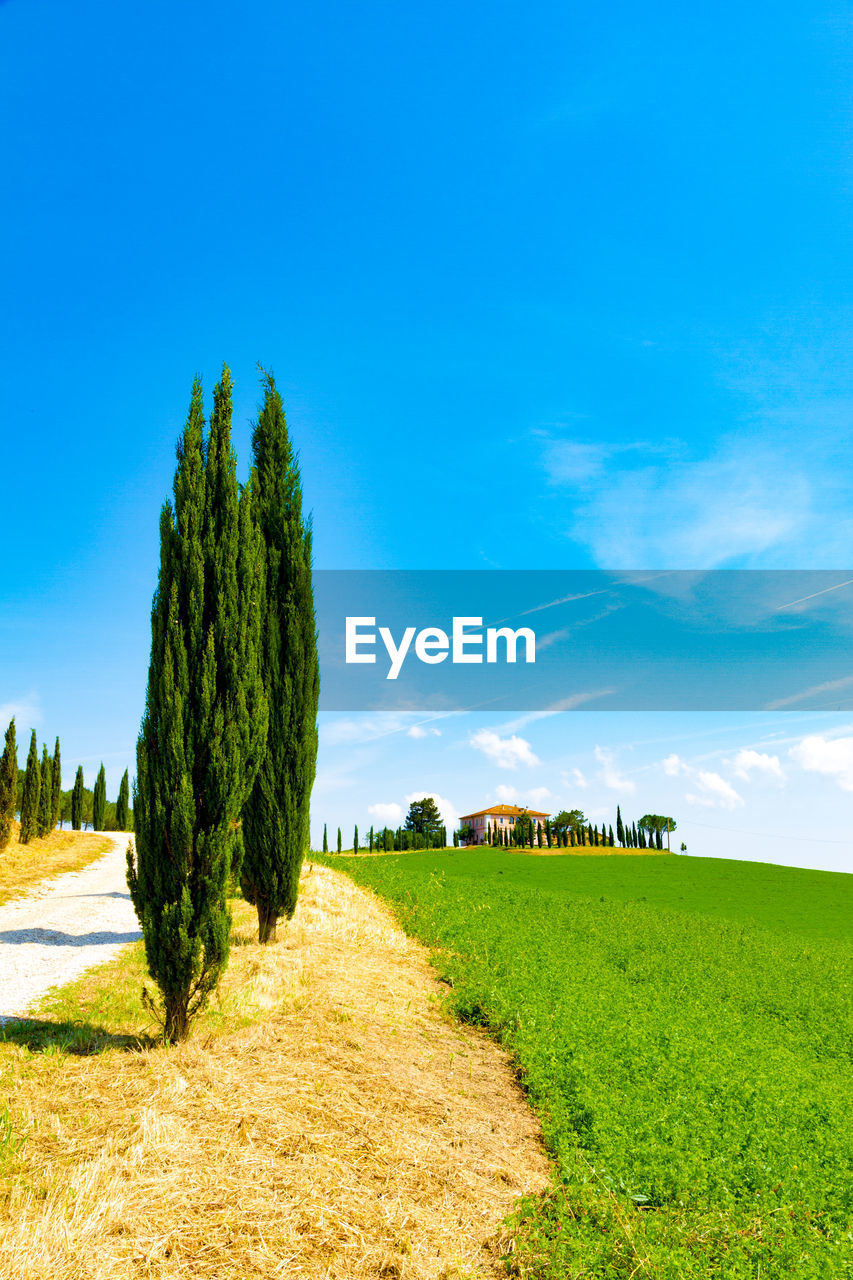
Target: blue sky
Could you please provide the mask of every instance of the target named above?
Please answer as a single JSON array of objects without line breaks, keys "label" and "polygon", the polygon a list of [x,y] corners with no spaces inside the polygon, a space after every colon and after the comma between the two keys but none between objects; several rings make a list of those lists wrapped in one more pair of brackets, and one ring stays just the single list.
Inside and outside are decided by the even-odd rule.
[{"label": "blue sky", "polygon": [[[175,443],[197,370],[210,390],[225,359],[236,378],[236,444],[244,474],[260,359],[274,369],[287,404],[322,568],[849,568],[853,506],[853,308],[851,304],[851,9],[821,2],[741,5],[387,4],[151,3],[142,9],[10,0],[0,5],[0,115],[4,122],[3,307],[0,349],[6,559],[0,568],[0,718],[16,710],[20,735],[61,736],[66,770],[106,762],[110,795],[132,757],[144,692],[159,507],[171,484]],[[549,802],[615,811],[619,772],[633,780],[638,811],[668,805],[696,853],[717,853],[842,866],[853,782],[853,731],[843,715],[627,717],[586,712],[544,718],[510,730],[507,717],[472,716],[417,739],[402,725],[375,741],[343,717],[324,717],[315,822],[369,825],[369,808],[433,790],[459,811],[479,807],[508,787],[550,790]],[[529,743],[511,768],[472,741],[481,731]],[[746,750],[779,762],[743,765]]]}]

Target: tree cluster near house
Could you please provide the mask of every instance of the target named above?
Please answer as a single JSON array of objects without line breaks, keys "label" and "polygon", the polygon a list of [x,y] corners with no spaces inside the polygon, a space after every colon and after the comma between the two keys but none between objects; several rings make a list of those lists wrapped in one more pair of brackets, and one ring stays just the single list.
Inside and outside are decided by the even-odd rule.
[{"label": "tree cluster near house", "polygon": [[228,892],[234,854],[242,845],[241,888],[258,912],[259,942],[275,942],[277,921],[294,913],[301,864],[308,845],[308,807],[316,766],[319,681],[311,574],[311,527],[303,517],[301,482],[273,375],[263,374],[264,403],[252,436],[252,466],[248,484],[239,486],[231,437],[232,391],[230,372],[225,365],[206,424],[200,380],[194,382],[186,425],[178,446],[172,501],[164,504],[160,521],[161,562],[152,611],[152,638],[145,712],[138,741],[134,808],[136,847],[128,850],[128,885],[142,928],[148,969],[160,995],[144,994],[149,1009],[161,1020],[167,1042],[181,1041],[217,985],[228,960],[230,927]]},{"label": "tree cluster near house", "polygon": [[[396,829],[386,826],[378,830],[371,826],[367,832],[366,843],[360,838],[358,826],[354,826],[352,851],[357,853],[364,848],[369,852],[402,852],[447,847],[447,828],[435,802],[430,796],[411,802],[405,822]],[[328,853],[327,824],[323,826],[322,853]],[[337,853],[343,852],[341,828],[337,828]]]}]

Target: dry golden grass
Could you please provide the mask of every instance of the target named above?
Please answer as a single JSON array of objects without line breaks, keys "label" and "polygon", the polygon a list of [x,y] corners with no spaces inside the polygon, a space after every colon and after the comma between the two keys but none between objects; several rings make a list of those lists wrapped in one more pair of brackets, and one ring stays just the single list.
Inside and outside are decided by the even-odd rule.
[{"label": "dry golden grass", "polygon": [[[403,935],[384,906],[335,871],[317,867],[305,874],[298,912],[277,946],[259,948],[249,908],[239,903],[232,959],[218,1004],[187,1044],[173,1048],[112,1049],[90,1056],[31,1052],[18,1044],[0,1045],[0,1070],[15,1129],[28,1135],[22,1150],[7,1157],[6,1196],[0,1203],[0,1277],[18,1280],[118,1280],[122,1277],[208,1277],[225,1280],[253,1277],[397,1277],[413,1280],[497,1275],[496,1232],[518,1196],[543,1189],[549,1174],[538,1131],[501,1050],[483,1035],[448,1022],[424,950]],[[121,981],[121,958],[88,979],[90,985]]]},{"label": "dry golden grass", "polygon": [[41,881],[66,872],[81,870],[100,856],[112,845],[103,835],[69,830],[55,830],[47,836],[22,845],[18,841],[20,824],[14,821],[11,841],[0,853],[0,905],[31,890]]}]

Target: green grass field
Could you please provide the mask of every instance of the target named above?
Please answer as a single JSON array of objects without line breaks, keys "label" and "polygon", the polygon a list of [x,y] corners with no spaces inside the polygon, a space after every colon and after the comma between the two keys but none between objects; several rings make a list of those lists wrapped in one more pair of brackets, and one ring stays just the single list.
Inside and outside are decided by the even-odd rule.
[{"label": "green grass field", "polygon": [[507,1267],[538,1277],[628,1277],[837,1280],[853,1276],[853,1027],[851,1023],[853,877],[731,861],[669,857],[534,857],[486,850],[331,860],[392,903],[406,929],[435,949],[438,970],[450,985],[448,1004],[458,1016],[498,1034],[515,1057],[522,1082],[541,1120],[557,1171],[551,1193],[522,1207],[517,1219],[518,1247]]}]

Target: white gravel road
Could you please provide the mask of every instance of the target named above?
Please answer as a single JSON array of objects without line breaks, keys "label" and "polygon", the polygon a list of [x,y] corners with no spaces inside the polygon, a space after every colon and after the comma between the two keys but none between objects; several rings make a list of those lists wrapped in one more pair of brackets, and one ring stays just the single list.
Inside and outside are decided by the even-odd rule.
[{"label": "white gravel road", "polygon": [[110,958],[124,945],[142,937],[127,888],[125,853],[129,836],[125,833],[106,833],[113,847],[102,857],[79,872],[66,873],[42,884],[27,895],[0,906],[0,1022],[23,1014],[52,987],[66,983],[89,968]]}]

